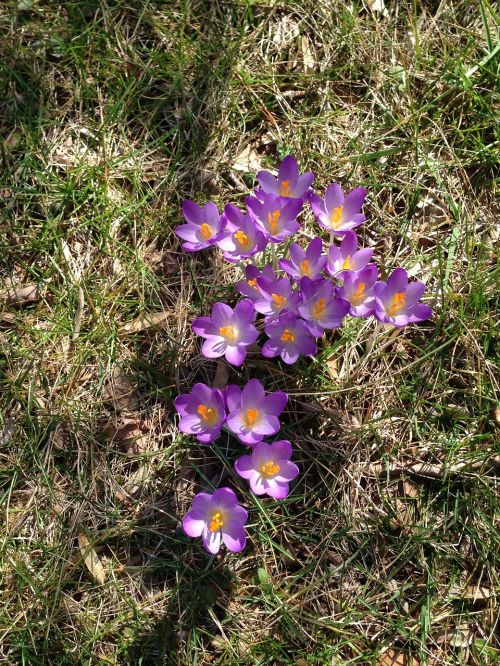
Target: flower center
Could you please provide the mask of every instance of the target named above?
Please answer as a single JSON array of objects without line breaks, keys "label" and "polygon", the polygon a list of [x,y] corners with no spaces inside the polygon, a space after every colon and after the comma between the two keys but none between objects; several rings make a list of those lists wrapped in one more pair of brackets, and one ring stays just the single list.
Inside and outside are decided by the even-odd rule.
[{"label": "flower center", "polygon": [[279,191],[279,195],[283,197],[290,197],[290,181],[288,180],[284,180],[280,182]]},{"label": "flower center", "polygon": [[315,320],[319,319],[323,314],[326,307],[326,299],[324,298],[320,298],[315,303],[313,307],[313,316]]},{"label": "flower center", "polygon": [[209,526],[209,528],[211,532],[215,532],[219,530],[224,524],[223,514],[219,512],[216,512],[212,517]]},{"label": "flower center", "polygon": [[234,236],[242,247],[244,248],[242,249],[248,249],[251,244],[251,242],[247,234],[245,234],[242,230],[238,230],[238,231],[234,233]]},{"label": "flower center", "polygon": [[260,417],[260,413],[258,409],[247,409],[245,412],[244,418],[246,425],[250,427],[254,425],[259,418]]},{"label": "flower center", "polygon": [[393,297],[391,304],[387,310],[388,314],[391,316],[397,315],[400,311],[404,309],[406,304],[406,296],[404,292],[397,292]]},{"label": "flower center", "polygon": [[295,335],[289,330],[291,329],[286,328],[283,332],[280,338],[282,342],[294,342],[295,340]]},{"label": "flower center", "polygon": [[276,306],[276,307],[283,308],[287,301],[286,297],[282,296],[278,294],[272,293],[272,298]]},{"label": "flower center", "polygon": [[342,204],[341,206],[334,208],[334,209],[330,217],[330,223],[332,227],[332,228],[336,229],[340,226],[344,207]]},{"label": "flower center", "polygon": [[235,342],[237,338],[238,334],[238,332],[232,325],[228,325],[228,326],[219,327],[219,334],[226,338],[227,340],[231,342]]},{"label": "flower center", "polygon": [[276,233],[278,227],[278,223],[280,218],[280,210],[276,210],[272,213],[268,213],[268,224],[270,228],[272,233]]},{"label": "flower center", "polygon": [[204,240],[207,240],[212,237],[212,230],[208,223],[202,223],[200,227],[200,231],[201,235]]},{"label": "flower center", "polygon": [[349,254],[344,260],[342,264],[342,269],[345,270],[351,270],[354,262],[351,260],[351,256]]},{"label": "flower center", "polygon": [[260,471],[262,475],[268,478],[274,477],[280,470],[280,466],[273,461],[269,461],[260,467]]},{"label": "flower center", "polygon": [[197,409],[198,414],[199,414],[204,422],[208,425],[212,426],[217,422],[218,418],[218,413],[216,409],[203,404],[200,404]]},{"label": "flower center", "polygon": [[247,283],[250,287],[255,288],[257,284],[257,279],[255,278],[247,281]]},{"label": "flower center", "polygon": [[310,270],[309,261],[305,258],[303,261],[299,263],[299,268],[302,275],[307,276],[309,275]]},{"label": "flower center", "polygon": [[359,282],[356,290],[351,296],[349,300],[352,304],[356,306],[360,304],[364,300],[366,295],[365,292],[365,283]]}]

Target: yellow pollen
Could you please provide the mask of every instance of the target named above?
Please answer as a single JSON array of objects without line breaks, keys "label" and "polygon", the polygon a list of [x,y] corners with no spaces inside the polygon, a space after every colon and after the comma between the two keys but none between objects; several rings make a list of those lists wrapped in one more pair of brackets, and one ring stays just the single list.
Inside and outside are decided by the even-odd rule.
[{"label": "yellow pollen", "polygon": [[200,227],[200,232],[204,240],[207,240],[212,237],[213,233],[211,228],[207,223],[203,223]]},{"label": "yellow pollen", "polygon": [[228,340],[233,342],[236,340],[237,336],[237,332],[232,325],[227,325],[229,326],[224,326],[219,328],[219,334],[223,336],[228,339]]},{"label": "yellow pollen", "polygon": [[251,243],[249,238],[243,231],[239,230],[234,234],[235,237],[242,246],[246,249]]},{"label": "yellow pollen", "polygon": [[340,225],[344,206],[342,205],[340,206],[335,208],[332,213],[330,219],[330,224],[332,228],[337,229]]},{"label": "yellow pollen", "polygon": [[272,298],[276,306],[282,308],[286,303],[286,297],[273,293]]},{"label": "yellow pollen", "polygon": [[342,265],[342,269],[345,270],[351,270],[353,266],[353,262],[351,261],[351,257],[349,254],[345,259]]},{"label": "yellow pollen", "polygon": [[309,275],[310,270],[309,261],[306,259],[299,263],[299,268],[302,275],[307,276]]},{"label": "yellow pollen", "polygon": [[257,279],[255,278],[247,281],[247,283],[251,288],[256,287],[257,283]]},{"label": "yellow pollen", "polygon": [[313,317],[315,320],[321,317],[326,307],[326,300],[325,298],[321,298],[314,304],[313,309]]},{"label": "yellow pollen", "polygon": [[351,295],[350,299],[349,299],[352,304],[356,306],[358,305],[364,300],[365,296],[365,283],[361,282],[359,282],[356,291]]},{"label": "yellow pollen", "polygon": [[390,316],[394,316],[398,314],[405,307],[406,303],[406,297],[404,292],[397,292],[393,297],[392,302],[387,311]]},{"label": "yellow pollen", "polygon": [[268,224],[270,228],[272,233],[276,233],[279,220],[280,216],[280,210],[276,210],[272,213],[268,213]]},{"label": "yellow pollen", "polygon": [[269,478],[274,476],[280,472],[280,466],[273,461],[269,461],[260,467],[260,471],[262,475]]},{"label": "yellow pollen", "polygon": [[282,342],[294,342],[295,340],[295,336],[289,329],[285,329],[282,334],[280,338]]},{"label": "yellow pollen", "polygon": [[284,180],[280,182],[279,191],[279,195],[283,197],[290,197],[290,183],[288,180]]},{"label": "yellow pollen", "polygon": [[213,425],[217,422],[218,418],[218,413],[216,409],[209,407],[203,404],[200,404],[197,409],[198,414],[202,417],[203,421],[209,425]]},{"label": "yellow pollen", "polygon": [[255,424],[260,415],[260,414],[259,410],[255,409],[247,409],[245,413],[245,417],[244,418],[247,425],[247,426],[251,426]]},{"label": "yellow pollen", "polygon": [[223,516],[220,512],[216,512],[212,517],[209,527],[210,531],[215,532],[219,530],[224,524]]}]

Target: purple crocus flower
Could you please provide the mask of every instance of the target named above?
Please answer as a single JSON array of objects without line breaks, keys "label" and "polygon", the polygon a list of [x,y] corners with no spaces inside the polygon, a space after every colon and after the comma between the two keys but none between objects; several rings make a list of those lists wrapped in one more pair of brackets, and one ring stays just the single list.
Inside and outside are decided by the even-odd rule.
[{"label": "purple crocus flower", "polygon": [[356,272],[362,270],[371,260],[373,254],[373,250],[367,248],[358,250],[358,237],[354,231],[346,232],[339,245],[341,246],[331,245],[328,252],[328,260],[326,268],[327,272],[333,277],[341,279],[345,276],[345,271],[352,271]]},{"label": "purple crocus flower", "polygon": [[308,192],[314,179],[314,174],[311,172],[306,172],[300,176],[297,162],[294,156],[289,155],[283,159],[280,165],[277,178],[267,171],[260,171],[257,175],[258,181],[264,194],[273,194],[281,197],[290,198],[303,198]]},{"label": "purple crocus flower", "polygon": [[332,329],[337,328],[341,325],[343,317],[347,315],[350,309],[349,303],[343,299],[335,297],[335,290],[333,284],[329,281],[324,279],[313,281],[306,277],[300,281],[300,288],[302,297],[302,301],[299,307],[299,313],[306,321],[308,329],[313,336],[318,337],[322,335],[325,329]]},{"label": "purple crocus flower", "polygon": [[343,285],[336,290],[336,294],[350,303],[350,315],[356,317],[366,317],[374,314],[375,304],[375,298],[373,288],[378,276],[378,270],[375,265],[370,264],[358,272],[346,272]]},{"label": "purple crocus flower", "polygon": [[311,206],[319,224],[334,234],[338,235],[342,235],[346,232],[351,230],[363,223],[365,219],[365,215],[360,212],[366,195],[366,190],[361,187],[356,188],[345,196],[340,184],[334,183],[327,188],[324,201],[316,194],[312,194],[310,198]]},{"label": "purple crocus flower", "polygon": [[265,266],[260,270],[255,266],[250,264],[245,267],[245,275],[246,279],[236,284],[236,291],[250,299],[253,302],[262,297],[256,281],[261,277],[261,283],[264,284],[264,280],[267,282],[271,282],[275,280],[275,275],[272,266],[269,264]]},{"label": "purple crocus flower", "polygon": [[243,214],[234,204],[227,204],[224,210],[224,214],[227,220],[225,231],[221,238],[217,241],[217,245],[223,250],[224,258],[230,262],[235,263],[252,256],[261,251],[266,247],[267,243],[265,236],[261,231],[257,229],[254,221],[250,216]]},{"label": "purple crocus flower", "polygon": [[308,247],[304,250],[297,244],[291,244],[289,252],[290,256],[290,260],[280,259],[279,264],[282,269],[295,280],[298,281],[305,276],[311,279],[317,279],[320,275],[327,261],[327,257],[321,253],[323,246],[321,237],[316,237],[309,243]]},{"label": "purple crocus flower", "polygon": [[289,493],[289,483],[299,475],[299,469],[290,459],[292,452],[292,447],[290,442],[286,440],[280,440],[270,444],[261,441],[254,447],[250,455],[243,455],[235,461],[235,470],[240,477],[249,480],[250,488],[255,495],[262,495],[266,494],[275,499],[285,499]]},{"label": "purple crocus flower", "polygon": [[317,350],[316,344],[312,338],[305,322],[300,319],[292,312],[284,312],[276,319],[265,325],[265,331],[269,338],[264,344],[262,348],[262,355],[269,358],[279,355],[285,363],[292,364],[296,362],[300,354],[309,355],[314,355]]},{"label": "purple crocus flower", "polygon": [[197,334],[206,339],[202,347],[202,354],[208,358],[216,358],[224,355],[227,361],[236,366],[242,365],[245,359],[248,346],[256,341],[258,337],[258,331],[252,323],[255,314],[252,302],[248,298],[238,302],[234,309],[223,303],[215,303],[212,309],[211,317],[200,317],[193,322],[192,327]]},{"label": "purple crocus flower", "polygon": [[277,433],[280,428],[279,416],[285,408],[288,398],[286,393],[278,391],[266,395],[263,387],[259,380],[251,379],[242,390],[238,386],[232,385],[228,386],[225,393],[228,407],[227,427],[237,436],[239,440],[249,445],[254,445],[266,437]]},{"label": "purple crocus flower", "polygon": [[246,544],[245,525],[248,518],[248,512],[237,503],[237,498],[233,490],[224,486],[211,493],[200,492],[193,499],[190,510],[184,518],[182,524],[184,532],[190,537],[197,537],[201,536],[203,545],[207,551],[213,555],[217,554],[223,541],[228,550],[236,553],[242,551]]},{"label": "purple crocus flower", "polygon": [[423,282],[418,281],[408,284],[408,274],[403,268],[396,268],[389,277],[386,283],[381,281],[375,283],[374,288],[375,300],[375,316],[381,323],[388,323],[398,327],[402,327],[408,324],[423,321],[431,317],[432,311],[429,306],[418,302],[426,288]]},{"label": "purple crocus flower", "polygon": [[281,242],[289,236],[297,232],[300,226],[296,219],[302,206],[302,199],[287,199],[269,193],[262,202],[253,197],[247,197],[246,202],[250,214],[255,220],[258,226],[262,231],[267,239],[277,243]]},{"label": "purple crocus flower", "polygon": [[257,283],[260,293],[260,298],[253,303],[256,311],[269,317],[274,317],[284,310],[293,310],[298,306],[300,298],[298,293],[293,291],[291,281],[287,278],[282,278],[272,281],[272,282],[262,278],[258,278]]},{"label": "purple crocus flower", "polygon": [[182,244],[182,248],[186,251],[193,252],[206,248],[212,245],[220,239],[224,230],[225,218],[220,216],[216,206],[212,202],[208,202],[203,208],[191,200],[185,200],[182,205],[182,211],[187,223],[176,228],[176,234],[182,239],[186,241]]},{"label": "purple crocus flower", "polygon": [[219,435],[226,418],[224,394],[218,389],[212,389],[201,382],[193,386],[191,393],[178,395],[174,401],[175,407],[180,416],[179,429],[184,433],[195,435],[200,442],[209,443],[215,440]]}]

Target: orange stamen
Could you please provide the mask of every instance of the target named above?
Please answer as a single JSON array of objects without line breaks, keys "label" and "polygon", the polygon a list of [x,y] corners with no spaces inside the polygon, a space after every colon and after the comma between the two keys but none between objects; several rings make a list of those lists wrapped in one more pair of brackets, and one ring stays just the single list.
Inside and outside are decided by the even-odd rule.
[{"label": "orange stamen", "polygon": [[286,303],[286,297],[273,293],[272,298],[274,302],[277,307],[283,308]]},{"label": "orange stamen", "polygon": [[268,224],[273,234],[276,233],[279,220],[280,216],[280,210],[276,210],[272,213],[268,213]]},{"label": "orange stamen", "polygon": [[280,472],[280,466],[273,461],[269,461],[260,467],[260,471],[262,475],[269,478],[274,476]]},{"label": "orange stamen", "polygon": [[299,263],[299,267],[300,271],[304,276],[308,276],[310,271],[309,261],[306,259]]},{"label": "orange stamen", "polygon": [[251,243],[249,238],[242,230],[239,230],[233,234],[243,248],[246,249]]},{"label": "orange stamen", "polygon": [[313,309],[313,317],[315,320],[320,318],[322,315],[326,307],[326,300],[325,298],[321,298],[314,304]]},{"label": "orange stamen", "polygon": [[255,278],[247,281],[247,283],[251,288],[256,287],[257,283],[257,279]]},{"label": "orange stamen", "polygon": [[197,409],[197,412],[208,425],[213,425],[217,422],[218,418],[218,413],[216,409],[207,406],[203,404],[200,404]]},{"label": "orange stamen", "polygon": [[342,269],[345,270],[351,270],[353,266],[353,262],[351,261],[351,257],[349,254],[345,259],[342,265]]},{"label": "orange stamen", "polygon": [[212,237],[213,233],[211,228],[207,223],[203,223],[200,227],[200,232],[204,240],[207,240]]},{"label": "orange stamen", "polygon": [[356,291],[352,294],[349,300],[355,306],[359,305],[365,298],[365,283],[359,282]]},{"label": "orange stamen", "polygon": [[233,326],[231,325],[227,325],[229,326],[224,326],[219,328],[219,334],[223,336],[230,341],[234,342],[236,340],[237,336],[237,332]]},{"label": "orange stamen", "polygon": [[209,527],[210,531],[215,532],[219,530],[224,524],[223,516],[220,512],[216,512],[212,517]]},{"label": "orange stamen", "polygon": [[340,225],[344,206],[342,205],[340,206],[335,208],[332,213],[330,217],[330,223],[333,229],[337,229]]},{"label": "orange stamen", "polygon": [[282,342],[294,342],[295,340],[295,336],[289,329],[285,329],[282,334],[280,338]]},{"label": "orange stamen", "polygon": [[260,414],[259,410],[255,409],[247,409],[245,413],[244,419],[246,424],[251,427],[251,426],[255,424],[260,415]]},{"label": "orange stamen", "polygon": [[286,180],[282,180],[280,184],[279,189],[279,195],[283,197],[290,197],[291,195],[290,185],[290,181]]},{"label": "orange stamen", "polygon": [[398,314],[402,310],[405,308],[406,302],[406,296],[404,292],[397,292],[393,297],[392,302],[387,311],[390,316],[394,316]]}]

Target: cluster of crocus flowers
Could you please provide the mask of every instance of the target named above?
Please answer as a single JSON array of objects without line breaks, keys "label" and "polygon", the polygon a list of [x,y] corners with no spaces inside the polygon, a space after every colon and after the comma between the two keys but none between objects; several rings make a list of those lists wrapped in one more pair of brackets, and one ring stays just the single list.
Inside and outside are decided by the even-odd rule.
[{"label": "cluster of crocus flowers", "polygon": [[[341,327],[345,317],[372,317],[385,325],[400,327],[426,320],[432,315],[431,307],[420,302],[426,286],[420,281],[408,282],[408,273],[402,268],[396,268],[384,282],[379,277],[379,269],[373,261],[373,249],[359,247],[357,231],[366,218],[362,210],[366,195],[365,188],[357,187],[346,193],[338,183],[329,184],[323,196],[313,191],[314,176],[310,171],[301,174],[295,157],[289,155],[281,162],[277,176],[264,170],[257,174],[258,187],[246,198],[244,211],[233,204],[227,204],[221,214],[211,201],[203,207],[188,200],[181,206],[186,222],[175,231],[183,241],[182,248],[191,252],[214,246],[221,249],[226,261],[240,265],[244,273],[242,280],[235,285],[236,292],[243,297],[234,307],[219,302],[214,304],[210,315],[197,318],[191,327],[204,341],[200,352],[209,359],[224,357],[232,366],[243,366],[250,344],[255,348],[262,330],[266,334],[260,350],[267,359],[277,357],[290,366],[302,356],[314,356],[317,352],[319,339],[328,331]],[[290,461],[291,445],[286,439],[266,444],[263,438],[275,436],[280,428],[279,417],[287,402],[286,394],[279,391],[267,394],[259,380],[251,379],[242,390],[232,384],[223,391],[196,383],[191,393],[179,396],[174,402],[180,418],[179,429],[206,444],[212,443],[224,428],[241,442],[253,448],[251,454],[238,458],[234,468],[240,477],[248,480],[253,493],[279,499],[288,496],[289,482],[297,476],[298,468]],[[189,536],[201,536],[206,549],[215,554],[223,541],[229,550],[239,551],[245,543],[244,528],[246,513],[227,488],[197,495],[183,526]],[[328,231],[327,239],[314,235],[304,247],[298,242],[290,243],[287,256],[277,257],[275,246],[288,241],[300,230],[299,216],[306,206],[310,207],[320,229]],[[258,259],[266,256],[268,246],[274,262],[266,264]]]},{"label": "cluster of crocus flowers", "polygon": [[[268,444],[263,439],[278,434],[281,426],[279,418],[286,406],[289,397],[282,391],[266,392],[259,379],[250,379],[242,389],[235,385],[229,385],[224,390],[210,387],[202,383],[194,384],[191,393],[179,395],[174,402],[179,418],[179,429],[184,433],[194,435],[202,444],[212,444],[219,436],[223,427],[242,443],[257,450],[255,455],[239,457],[235,464],[237,474],[248,481],[252,492],[257,495],[267,494],[274,499],[282,499],[289,494],[289,484],[298,474],[298,467],[291,461],[292,447],[289,441],[281,440]],[[201,536],[205,548],[212,554],[217,553],[222,542],[230,550],[238,552],[245,546],[245,525],[247,513],[237,502],[235,493],[226,487],[210,493],[203,492],[196,495],[190,511],[184,519],[183,526],[186,535],[194,537]],[[245,462],[250,457],[250,464]]]}]

